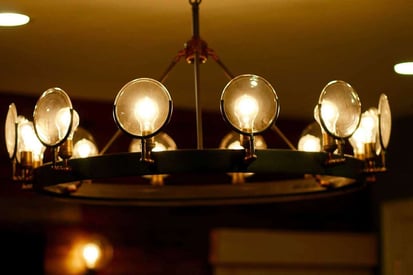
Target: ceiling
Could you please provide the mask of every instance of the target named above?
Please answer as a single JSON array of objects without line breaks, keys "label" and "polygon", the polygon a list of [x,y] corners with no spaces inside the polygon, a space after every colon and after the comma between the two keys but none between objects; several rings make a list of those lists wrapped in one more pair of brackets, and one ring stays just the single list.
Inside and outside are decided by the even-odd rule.
[{"label": "ceiling", "polygon": [[[274,86],[280,101],[280,118],[312,118],[313,109],[324,86],[331,80],[340,79],[349,82],[360,96],[363,110],[377,105],[380,93],[385,93],[389,98],[393,117],[413,115],[413,76],[398,76],[393,71],[394,62],[413,60],[413,1],[401,0],[348,0],[342,1],[320,0],[259,0],[241,1],[204,0],[200,5],[200,35],[234,75],[252,73],[262,76]],[[6,93],[18,93],[38,96],[50,87],[59,87],[66,91],[73,99],[77,98],[113,102],[118,92],[127,82],[140,77],[159,78],[179,51],[184,48],[184,43],[192,37],[191,6],[188,0],[58,0],[3,0],[0,4],[0,10],[21,12],[31,16],[31,22],[27,25],[15,28],[0,28],[0,91]],[[170,92],[173,100],[174,108],[195,108],[193,68],[183,60],[174,67],[164,84]],[[201,66],[201,103],[203,109],[218,111],[221,91],[228,81],[219,66],[211,58]]]}]

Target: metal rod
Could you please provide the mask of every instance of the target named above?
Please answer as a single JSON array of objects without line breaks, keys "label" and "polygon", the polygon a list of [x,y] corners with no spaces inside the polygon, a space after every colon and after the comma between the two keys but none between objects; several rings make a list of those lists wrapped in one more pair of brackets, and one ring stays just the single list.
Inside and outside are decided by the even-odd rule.
[{"label": "metal rod", "polygon": [[220,59],[213,49],[208,48],[208,55],[211,56],[214,61],[223,69],[224,73],[229,80],[233,79],[234,77],[234,76],[224,64]]},{"label": "metal rod", "polygon": [[298,150],[297,149],[293,144],[282,132],[274,123],[271,128],[273,130],[277,133],[290,148],[290,149],[294,150]]},{"label": "metal rod", "polygon": [[199,54],[198,50],[195,54],[194,66],[195,88],[196,113],[197,138],[197,148],[202,150],[203,146],[203,139],[202,118],[202,112],[201,99],[199,85],[200,81],[199,64]]},{"label": "metal rod", "polygon": [[170,72],[185,54],[185,52],[186,51],[182,50],[178,52],[178,53],[171,62],[167,68],[161,76],[159,81],[162,83],[164,83],[168,76]]},{"label": "metal rod", "polygon": [[123,132],[119,129],[118,129],[108,142],[105,146],[99,153],[99,155],[103,155],[107,150],[120,135]]},{"label": "metal rod", "polygon": [[192,15],[193,21],[192,19],[193,26],[193,30],[192,28],[193,34],[193,38],[199,38],[199,5],[201,1],[199,0],[190,0],[190,4],[192,5]]},{"label": "metal rod", "polygon": [[[195,49],[195,55],[193,63],[194,65],[194,89],[195,93],[196,113],[196,118],[197,140],[197,149],[203,149],[203,140],[202,117],[201,99],[200,94],[200,71],[199,67],[200,59],[200,52],[199,43],[197,43],[197,47]],[[192,5],[193,23],[193,40],[199,40],[199,5],[200,1],[189,1]]]}]

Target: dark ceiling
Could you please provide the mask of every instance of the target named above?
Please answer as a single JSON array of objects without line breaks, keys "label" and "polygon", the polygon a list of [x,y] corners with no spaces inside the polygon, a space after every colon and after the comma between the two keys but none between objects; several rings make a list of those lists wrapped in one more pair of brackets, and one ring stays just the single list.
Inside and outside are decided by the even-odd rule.
[{"label": "dark ceiling", "polygon": [[[234,75],[249,73],[258,74],[272,83],[280,99],[280,118],[312,118],[313,109],[324,86],[331,80],[340,79],[349,82],[360,96],[363,110],[377,105],[380,93],[385,93],[389,98],[393,116],[413,115],[413,77],[395,75],[393,71],[394,62],[413,60],[413,2],[405,0],[348,0],[344,1],[312,0],[272,1],[267,0],[239,1],[204,0],[200,5],[200,34]],[[191,6],[188,0],[125,0],[121,1],[47,0],[28,1],[22,0],[2,0],[0,10],[22,12],[31,16],[31,22],[27,25],[15,28],[0,28],[0,91],[38,96],[50,87],[60,87],[73,98],[89,99],[112,102],[123,85],[137,77],[150,77],[158,79],[178,52],[183,49],[184,43],[192,37]],[[193,68],[182,60],[172,71],[165,83],[173,98],[174,108],[194,109],[194,97]],[[201,101],[204,110],[218,110],[220,94],[228,80],[215,62],[210,58],[201,68]]]}]

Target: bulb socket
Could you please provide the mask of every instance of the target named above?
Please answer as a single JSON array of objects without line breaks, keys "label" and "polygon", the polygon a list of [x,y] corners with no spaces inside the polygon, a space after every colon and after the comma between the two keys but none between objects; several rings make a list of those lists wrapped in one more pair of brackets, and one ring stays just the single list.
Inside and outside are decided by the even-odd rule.
[{"label": "bulb socket", "polygon": [[376,155],[375,154],[375,148],[374,143],[365,143],[364,146],[364,151],[365,159],[374,159]]},{"label": "bulb socket", "polygon": [[33,166],[33,153],[30,151],[24,151],[20,152],[20,164],[22,168],[32,168]]},{"label": "bulb socket", "polygon": [[59,146],[59,150],[58,155],[63,159],[69,159],[73,154],[73,140],[71,139],[67,139],[66,141]]},{"label": "bulb socket", "polygon": [[330,135],[328,133],[324,132],[323,134],[322,132],[322,142],[323,150],[326,152],[330,152],[330,153],[334,152],[337,148],[337,145],[334,138]]}]

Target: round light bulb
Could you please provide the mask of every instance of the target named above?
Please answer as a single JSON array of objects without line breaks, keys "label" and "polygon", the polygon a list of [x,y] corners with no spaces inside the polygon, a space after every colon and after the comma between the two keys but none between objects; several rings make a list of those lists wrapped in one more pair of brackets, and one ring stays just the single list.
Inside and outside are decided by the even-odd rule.
[{"label": "round light bulb", "polygon": [[[318,152],[322,150],[322,138],[323,134],[321,128],[316,118],[316,121],[313,122],[306,126],[304,130],[302,131],[298,144],[298,150],[302,151],[313,152]],[[319,116],[315,114],[318,112],[314,112],[315,116]]]},{"label": "round light bulb", "polygon": [[34,145],[37,138],[36,137],[34,130],[33,125],[30,121],[26,120],[19,123],[18,131],[19,133],[19,151],[32,151],[33,145]]},{"label": "round light bulb", "polygon": [[84,158],[97,155],[98,151],[97,147],[94,142],[85,138],[83,138],[79,140],[74,144],[73,153],[73,158]]},{"label": "round light bulb", "polygon": [[353,148],[354,155],[363,155],[365,152],[365,144],[371,143],[375,144],[377,140],[378,132],[378,117],[376,108],[371,108],[362,114],[359,126],[352,136],[348,139],[350,143]]},{"label": "round light bulb", "polygon": [[119,128],[135,138],[146,138],[157,134],[169,121],[172,111],[172,101],[169,92],[161,82],[148,78],[140,78],[131,81],[122,87],[115,99],[113,113],[115,121]]},{"label": "round light bulb", "polygon": [[359,128],[363,128],[363,133],[364,131],[363,138],[363,142],[368,143],[375,143],[376,141],[378,126],[378,122],[377,111],[375,108],[371,108],[371,109],[362,114],[361,120],[360,123]]},{"label": "round light bulb", "polygon": [[241,145],[239,140],[235,141],[231,143],[226,147],[229,149],[236,150],[243,149],[243,146]]},{"label": "round light bulb", "polygon": [[71,116],[71,112],[69,107],[68,107],[60,109],[58,112],[57,112],[55,120],[56,126],[58,130],[59,136],[60,139],[64,138],[67,133],[67,129],[69,128],[72,118]]},{"label": "round light bulb", "polygon": [[87,268],[91,269],[95,269],[98,262],[102,254],[101,249],[96,243],[88,243],[86,244],[85,244],[82,251],[82,255]]},{"label": "round light bulb", "polygon": [[239,121],[240,124],[242,129],[247,132],[252,132],[254,121],[256,117],[259,110],[258,102],[251,96],[247,95],[243,95],[237,99],[234,104],[234,112]]},{"label": "round light bulb", "polygon": [[360,121],[361,113],[361,103],[358,95],[352,87],[352,86],[345,82],[340,80],[336,80],[328,83],[323,89],[320,95],[317,109],[321,126],[327,133],[337,139],[349,138],[357,128]]},{"label": "round light bulb", "polygon": [[157,103],[149,97],[145,97],[137,102],[136,102],[134,110],[135,117],[141,126],[143,132],[152,132],[154,127],[154,122],[157,118],[159,112]]},{"label": "round light bulb", "polygon": [[71,118],[70,111],[72,107],[71,101],[68,95],[61,88],[50,88],[44,92],[38,100],[35,107],[33,115],[33,119],[36,133],[41,142],[47,146],[51,147],[55,147],[63,143],[65,138],[69,135],[69,131],[71,127],[70,122]]},{"label": "round light bulb", "polygon": [[326,100],[323,104],[320,109],[320,114],[323,119],[325,124],[327,128],[331,129],[331,131],[335,132],[336,130],[336,125],[339,115],[338,110],[334,103],[330,102]]},{"label": "round light bulb", "polygon": [[43,162],[43,155],[45,150],[45,146],[41,143],[35,133],[33,123],[30,121],[20,116],[18,127],[18,147],[17,152],[18,150],[17,158],[20,163],[20,154],[23,152],[31,152],[32,156],[32,160],[38,162]]},{"label": "round light bulb", "polygon": [[298,143],[298,150],[309,152],[320,152],[321,150],[321,143],[320,138],[317,137],[309,134],[308,134],[301,137]]},{"label": "round light bulb", "polygon": [[257,134],[263,132],[271,126],[277,118],[279,110],[278,98],[276,92],[269,82],[260,76],[249,74],[245,74],[233,78],[225,87],[221,95],[221,103],[220,107],[221,113],[226,121],[239,132],[250,135],[251,134]]}]

